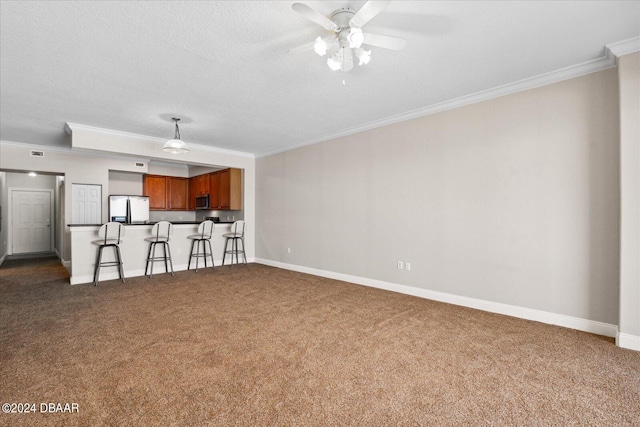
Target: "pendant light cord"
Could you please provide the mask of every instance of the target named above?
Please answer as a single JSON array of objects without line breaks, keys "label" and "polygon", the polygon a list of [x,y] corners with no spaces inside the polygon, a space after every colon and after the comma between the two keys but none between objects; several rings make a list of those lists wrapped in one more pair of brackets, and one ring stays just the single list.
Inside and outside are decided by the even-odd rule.
[{"label": "pendant light cord", "polygon": [[175,135],[174,139],[176,139],[180,140],[180,133],[178,125],[179,118],[173,118],[173,119],[175,122]]}]

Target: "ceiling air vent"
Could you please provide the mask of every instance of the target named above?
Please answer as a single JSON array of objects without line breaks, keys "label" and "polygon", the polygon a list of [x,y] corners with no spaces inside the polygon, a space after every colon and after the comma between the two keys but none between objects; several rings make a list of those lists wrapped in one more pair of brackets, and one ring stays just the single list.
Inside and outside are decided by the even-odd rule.
[{"label": "ceiling air vent", "polygon": [[30,153],[31,156],[34,157],[44,157],[44,153],[43,151],[31,150]]},{"label": "ceiling air vent", "polygon": [[136,167],[144,168],[145,164],[142,162],[136,162],[135,164],[135,168]]}]

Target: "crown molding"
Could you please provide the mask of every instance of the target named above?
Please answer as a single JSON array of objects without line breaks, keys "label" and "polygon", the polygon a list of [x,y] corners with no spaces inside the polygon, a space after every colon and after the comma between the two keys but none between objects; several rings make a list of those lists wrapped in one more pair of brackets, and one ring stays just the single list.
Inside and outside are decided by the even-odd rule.
[{"label": "crown molding", "polygon": [[[109,129],[101,128],[74,123],[67,122],[65,125],[65,131],[70,134],[74,131],[82,131],[112,136],[124,137],[125,138],[142,140],[154,143],[154,144],[163,145],[166,143],[167,139],[160,138],[139,134],[132,133]],[[232,150],[191,143],[187,144],[193,149],[220,154],[226,154],[240,157],[255,158],[253,153]]]},{"label": "crown molding", "polygon": [[[257,154],[256,158],[266,157],[272,155],[339,138],[385,126],[462,107],[473,104],[543,86],[615,67],[618,63],[613,50],[607,46],[603,57],[553,71],[504,85],[417,109],[403,113],[387,117],[383,119],[344,129],[338,132],[282,149]],[[640,40],[636,38],[631,40]]]},{"label": "crown molding", "polygon": [[43,145],[28,143],[12,141],[4,140],[0,140],[0,146],[8,146],[20,148],[24,148],[26,147],[30,149],[35,149],[43,151],[50,151],[63,152],[67,153],[72,152],[71,147],[63,147],[57,146]]},{"label": "crown molding", "polygon": [[640,51],[640,36],[607,45],[606,48],[607,52],[616,57],[622,56]]},{"label": "crown molding", "polygon": [[106,152],[94,152],[90,150],[75,150],[69,147],[64,147],[41,145],[11,141],[0,140],[0,146],[7,146],[30,150],[32,149],[47,152],[58,152],[86,157],[96,157],[105,158],[105,157],[117,159],[125,159],[148,163],[149,159],[144,158],[134,155],[121,154],[121,155],[105,153]]}]

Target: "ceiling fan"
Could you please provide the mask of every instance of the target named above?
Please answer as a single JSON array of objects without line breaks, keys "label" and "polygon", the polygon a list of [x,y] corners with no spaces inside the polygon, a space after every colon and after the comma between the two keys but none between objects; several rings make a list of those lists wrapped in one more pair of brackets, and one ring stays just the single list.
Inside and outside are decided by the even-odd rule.
[{"label": "ceiling fan", "polygon": [[391,0],[381,1],[374,1],[368,0],[360,10],[356,12],[349,8],[342,8],[335,11],[328,17],[325,16],[303,3],[293,3],[292,9],[304,17],[328,30],[331,34],[324,38],[320,36],[313,41],[289,50],[296,53],[313,49],[320,57],[329,54],[327,64],[331,70],[347,72],[353,68],[354,56],[359,60],[359,66],[369,63],[371,56],[371,50],[367,50],[362,46],[372,46],[395,50],[402,50],[407,42],[401,38],[363,32],[362,27],[378,14],[389,4]]}]

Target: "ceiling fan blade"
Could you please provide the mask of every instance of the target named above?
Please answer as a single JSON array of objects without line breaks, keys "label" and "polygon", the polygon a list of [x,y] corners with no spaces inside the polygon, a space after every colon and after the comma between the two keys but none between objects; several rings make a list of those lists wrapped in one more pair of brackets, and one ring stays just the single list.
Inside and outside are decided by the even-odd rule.
[{"label": "ceiling fan blade", "polygon": [[338,29],[336,24],[315,10],[305,4],[301,3],[294,3],[291,8],[296,12],[326,29],[331,31],[335,31]]},{"label": "ceiling fan blade", "polygon": [[406,42],[403,38],[382,35],[369,33],[364,33],[364,39],[363,44],[384,48],[394,50],[401,50],[406,46]]},{"label": "ceiling fan blade", "polygon": [[302,45],[292,48],[289,49],[288,52],[297,53],[309,51],[313,50],[314,48],[315,41],[311,41]]},{"label": "ceiling fan blade", "polygon": [[390,2],[390,0],[380,1],[372,1],[370,0],[352,17],[349,23],[350,27],[357,27],[359,28],[363,26],[372,19],[384,9]]}]

